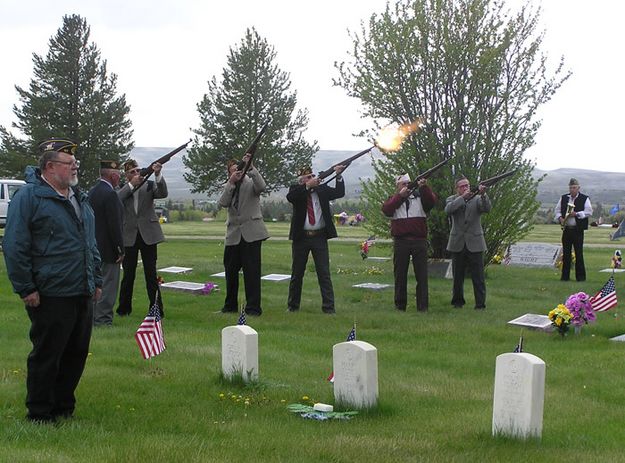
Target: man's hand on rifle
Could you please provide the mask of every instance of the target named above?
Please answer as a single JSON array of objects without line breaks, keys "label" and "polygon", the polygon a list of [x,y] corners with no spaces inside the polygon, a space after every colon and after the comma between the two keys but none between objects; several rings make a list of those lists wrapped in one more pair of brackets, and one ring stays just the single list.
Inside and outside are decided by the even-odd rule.
[{"label": "man's hand on rifle", "polygon": [[252,156],[250,153],[246,153],[243,157],[242,160],[246,165],[249,163],[248,171],[254,167],[253,165],[253,161],[251,161]]},{"label": "man's hand on rifle", "polygon": [[478,187],[478,193],[482,196],[486,193],[487,187],[485,185],[481,184]]},{"label": "man's hand on rifle", "polygon": [[160,162],[156,162],[152,164],[151,167],[154,172],[155,176],[157,176],[159,175],[162,168],[162,164],[158,163]]},{"label": "man's hand on rifle", "polygon": [[339,178],[346,167],[342,165],[337,165],[339,166],[334,166],[334,168],[333,169],[337,177],[338,178]]},{"label": "man's hand on rifle", "polygon": [[240,181],[243,175],[243,171],[234,171],[231,176],[230,175],[229,181],[231,184],[235,184]]}]

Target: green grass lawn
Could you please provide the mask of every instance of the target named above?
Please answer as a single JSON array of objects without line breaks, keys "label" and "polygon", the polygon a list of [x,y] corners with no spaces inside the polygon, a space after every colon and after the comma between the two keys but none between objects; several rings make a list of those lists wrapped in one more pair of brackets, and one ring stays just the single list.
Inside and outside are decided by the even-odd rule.
[{"label": "green grass lawn", "polygon": [[[586,251],[588,282],[560,282],[557,270],[491,266],[487,273],[487,311],[450,307],[451,281],[430,278],[430,313],[417,313],[412,299],[406,314],[394,311],[392,290],[369,292],[351,288],[356,282],[393,282],[391,263],[361,260],[357,242],[331,241],[331,265],[336,296],[337,316],[321,314],[319,290],[311,263],[306,277],[300,314],[285,313],[288,282],[263,282],[263,317],[250,319],[250,325],[259,332],[260,383],[249,387],[222,383],[220,376],[220,329],[236,323],[236,315],[214,314],[223,305],[223,292],[202,296],[166,292],[164,329],[168,350],[150,361],[143,360],[132,337],[148,307],[142,276],[137,280],[132,316],[115,320],[112,329],[95,329],[85,373],[77,391],[76,417],[56,427],[36,426],[24,421],[25,373],[29,322],[20,300],[11,291],[3,261],[0,265],[0,462],[126,462],[130,461],[183,462],[317,462],[478,461],[587,462],[625,461],[622,450],[625,432],[621,405],[625,402],[624,345],[608,339],[625,332],[625,321],[619,307],[598,316],[598,322],[562,339],[558,335],[524,330],[525,350],[542,358],[547,363],[543,440],[525,442],[491,437],[495,356],[513,349],[521,332],[505,322],[528,312],[545,314],[574,291],[596,292],[608,277],[597,270],[608,267],[614,248],[589,247]],[[286,405],[308,398],[333,404],[333,388],[325,379],[332,370],[332,345],[345,340],[354,320],[357,324],[357,338],[377,346],[379,367],[379,407],[345,422],[318,422],[305,420],[287,412]],[[209,275],[222,271],[222,240],[179,238],[175,237],[223,235],[223,224],[166,225],[167,242],[159,246],[159,268],[174,265],[193,267],[193,272],[183,277],[162,275],[167,281],[178,280],[224,282]],[[290,242],[270,239],[263,246],[263,273],[290,273]],[[558,242],[559,227],[547,226],[536,228],[527,241]],[[366,237],[365,229],[342,227],[338,233],[357,239]],[[390,256],[390,244],[374,245],[370,255]],[[590,231],[586,242],[609,245],[600,232]],[[274,237],[286,233],[285,224],[270,224]],[[622,292],[624,276],[616,274],[617,291]],[[468,307],[473,303],[469,280],[466,284]]]}]

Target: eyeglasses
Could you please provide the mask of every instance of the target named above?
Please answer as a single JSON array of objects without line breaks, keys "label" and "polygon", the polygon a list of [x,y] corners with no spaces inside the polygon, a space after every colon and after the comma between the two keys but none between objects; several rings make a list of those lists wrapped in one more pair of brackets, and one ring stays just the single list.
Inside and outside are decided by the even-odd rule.
[{"label": "eyeglasses", "polygon": [[56,160],[52,160],[48,162],[57,163],[68,165],[71,167],[74,167],[79,168],[80,166],[80,160],[64,161]]},{"label": "eyeglasses", "polygon": [[131,170],[126,171],[126,174],[134,175],[135,174],[139,174],[141,170],[140,168],[136,168]]}]

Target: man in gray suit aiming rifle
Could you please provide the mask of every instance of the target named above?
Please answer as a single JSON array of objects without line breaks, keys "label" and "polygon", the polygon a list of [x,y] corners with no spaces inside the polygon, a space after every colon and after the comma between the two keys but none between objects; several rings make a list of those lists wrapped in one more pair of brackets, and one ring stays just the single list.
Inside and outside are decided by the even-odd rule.
[{"label": "man in gray suit aiming rifle", "polygon": [[461,308],[465,305],[464,292],[464,286],[465,270],[468,266],[472,278],[475,300],[475,309],[486,309],[486,290],[484,270],[483,254],[486,249],[486,244],[481,223],[481,215],[491,210],[491,203],[486,193],[487,187],[481,182],[477,189],[472,190],[468,179],[463,176],[456,180],[456,194],[447,198],[445,209],[446,214],[451,217],[452,226],[448,242],[447,249],[452,255],[453,285],[452,305],[457,308]]},{"label": "man in gray suit aiming rifle", "polygon": [[[130,315],[132,308],[132,296],[139,251],[141,255],[150,307],[154,305],[157,296],[158,286],[156,269],[157,255],[157,244],[164,241],[164,236],[157,216],[154,209],[154,199],[162,199],[168,196],[167,184],[161,173],[162,165],[158,162],[152,163],[151,168],[155,175],[155,180],[144,181],[140,168],[135,160],[130,159],[123,164],[127,182],[118,192],[118,196],[124,206],[124,217],[123,238],[124,244],[123,273],[117,314],[121,316]],[[162,313],[162,304],[159,305]]]},{"label": "man in gray suit aiming rifle", "polygon": [[261,300],[261,242],[267,239],[269,235],[264,223],[260,205],[260,195],[266,190],[266,184],[263,178],[252,162],[252,155],[248,152],[242,159],[243,170],[238,168],[239,163],[235,160],[229,161],[227,165],[229,179],[219,200],[219,206],[228,209],[228,219],[226,223],[226,231],[224,255],[223,261],[225,269],[226,285],[226,296],[222,312],[238,312],[239,270],[243,270],[246,300],[245,312],[249,315],[258,316],[262,315]]}]

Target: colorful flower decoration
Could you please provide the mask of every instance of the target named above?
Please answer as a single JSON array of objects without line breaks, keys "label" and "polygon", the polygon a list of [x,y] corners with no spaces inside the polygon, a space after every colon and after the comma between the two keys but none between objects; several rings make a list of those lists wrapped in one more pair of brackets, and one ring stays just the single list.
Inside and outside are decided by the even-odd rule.
[{"label": "colorful flower decoration", "polygon": [[201,289],[202,294],[207,295],[211,293],[214,289],[216,286],[214,283],[210,282],[206,282],[204,288]]},{"label": "colorful flower decoration", "polygon": [[594,322],[596,319],[595,313],[590,302],[590,296],[582,291],[571,295],[565,303],[566,308],[568,309],[572,317],[571,323],[576,326],[581,326],[585,324]]},{"label": "colorful flower decoration", "polygon": [[616,249],[612,258],[612,268],[616,269],[620,269],[622,265],[622,258],[621,251]]},{"label": "colorful flower decoration", "polygon": [[564,304],[559,304],[558,306],[549,312],[548,316],[554,326],[561,336],[564,336],[568,330],[571,322],[572,316],[570,312]]}]

